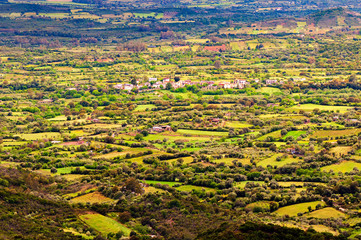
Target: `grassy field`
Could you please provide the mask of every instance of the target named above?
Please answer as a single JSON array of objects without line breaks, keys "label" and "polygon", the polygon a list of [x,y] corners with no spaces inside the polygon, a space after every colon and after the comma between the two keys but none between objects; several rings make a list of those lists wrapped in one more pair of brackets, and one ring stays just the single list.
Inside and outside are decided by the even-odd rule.
[{"label": "grassy field", "polygon": [[334,164],[327,166],[321,168],[322,171],[326,171],[327,172],[331,170],[332,170],[336,173],[340,172],[344,173],[352,171],[355,167],[361,170],[361,163],[359,163],[352,161],[343,161],[339,164]]},{"label": "grassy field", "polygon": [[[135,154],[148,151],[150,149],[140,148],[130,148],[125,151],[119,152],[111,152],[106,154],[102,154],[98,156],[94,157],[97,159],[102,158],[111,159],[117,157],[123,157],[127,155],[128,153],[131,154]],[[160,151],[153,150],[153,152],[158,152]]]},{"label": "grassy field", "polygon": [[224,132],[210,131],[192,130],[186,129],[180,129],[176,132],[182,134],[186,134],[198,136],[208,136],[219,137],[228,136],[228,132]]},{"label": "grassy field", "polygon": [[260,88],[257,92],[262,93],[266,93],[272,95],[276,93],[281,93],[281,90],[277,88],[269,87],[264,87]]},{"label": "grassy field", "polygon": [[7,141],[9,142],[4,141],[3,144],[3,146],[15,146],[24,145],[28,143],[29,142],[22,141],[24,142],[12,141]]},{"label": "grassy field", "polygon": [[90,129],[88,128],[95,129],[111,129],[120,128],[123,126],[120,124],[108,124],[99,123],[95,124],[92,124],[83,126],[83,128]]},{"label": "grassy field", "polygon": [[110,233],[119,233],[117,232],[123,231],[123,232],[125,236],[129,236],[131,231],[130,229],[114,220],[108,217],[95,213],[92,213],[88,214],[81,215],[78,217],[88,225],[96,230],[105,236]]},{"label": "grassy field", "polygon": [[235,187],[237,187],[241,189],[244,189],[247,183],[250,182],[256,183],[260,185],[262,185],[266,183],[263,181],[241,181],[243,182],[239,182],[235,184]]},{"label": "grassy field", "polygon": [[[205,135],[201,136],[191,135],[189,138],[187,135],[187,137],[180,135],[167,135],[167,133],[162,133],[158,134],[150,134],[147,136],[143,138],[146,140],[161,140],[166,139],[170,141],[185,139],[189,141],[204,141],[209,140],[210,136]],[[179,129],[178,132],[175,134],[179,133]]]},{"label": "grassy field", "polygon": [[10,168],[11,167],[15,167],[21,163],[13,162],[0,161],[0,165],[1,167],[5,167]]},{"label": "grassy field", "polygon": [[233,128],[249,128],[253,126],[253,125],[245,123],[239,122],[234,122],[236,121],[230,122],[232,121],[227,121],[225,125],[225,126]]},{"label": "grassy field", "polygon": [[350,226],[354,226],[360,223],[361,223],[361,218],[357,217],[353,217],[355,218],[349,218],[344,222],[346,223],[350,225]]},{"label": "grassy field", "polygon": [[[193,161],[193,157],[184,157],[180,159],[183,159],[183,164],[188,164],[192,162]],[[170,160],[166,160],[166,162],[171,163],[175,162],[179,159],[172,159]]]},{"label": "grassy field", "polygon": [[63,231],[65,232],[69,232],[76,236],[81,236],[83,240],[84,239],[93,239],[93,237],[91,236],[89,236],[84,233],[80,233],[73,228],[64,228]]},{"label": "grassy field", "polygon": [[325,208],[311,212],[311,213],[306,214],[307,217],[314,218],[328,219],[331,218],[345,218],[348,216],[342,212],[335,209],[331,207],[327,207]]},{"label": "grassy field", "polygon": [[147,109],[151,110],[152,108],[156,108],[156,106],[152,104],[147,104],[149,105],[139,105],[133,110],[136,111],[145,111]]},{"label": "grassy field", "polygon": [[326,123],[322,123],[322,126],[328,126],[337,127],[339,129],[344,129],[345,127],[346,126],[333,122],[330,122]]},{"label": "grassy field", "polygon": [[291,107],[290,110],[297,110],[312,111],[315,109],[317,109],[325,111],[338,111],[342,113],[346,112],[352,109],[353,109],[353,107],[343,106],[330,106],[326,105],[308,104],[301,104],[303,105],[295,106]]},{"label": "grassy field", "polygon": [[299,159],[290,157],[282,158],[281,161],[277,161],[277,157],[280,157],[284,154],[276,154],[271,157],[261,161],[257,163],[258,166],[267,167],[268,165],[280,167],[285,165],[288,164],[300,161]]},{"label": "grassy field", "polygon": [[75,181],[80,179],[84,177],[84,175],[80,174],[70,174],[66,175],[62,175],[62,178],[66,179],[68,181]]},{"label": "grassy field", "polygon": [[312,209],[316,209],[314,208],[319,204],[323,205],[324,207],[325,203],[321,201],[316,201],[314,202],[309,202],[296,204],[280,208],[274,212],[277,213],[275,214],[282,215],[297,216],[297,213],[303,213],[308,212],[308,208],[310,205]]},{"label": "grassy field", "polygon": [[96,190],[96,187],[94,187],[89,189],[88,189],[84,191],[85,190],[81,190],[73,193],[69,193],[62,196],[67,199],[78,197],[77,196],[82,193],[84,194],[92,192]]},{"label": "grassy field", "polygon": [[52,139],[60,139],[61,135],[60,133],[56,132],[45,132],[43,133],[22,134],[16,135],[26,140],[35,140]]},{"label": "grassy field", "polygon": [[289,182],[278,182],[279,185],[283,187],[290,187],[291,185],[295,185],[297,187],[302,187],[304,184],[304,182],[296,182],[293,181]]},{"label": "grassy field", "polygon": [[270,203],[266,201],[261,201],[257,202],[251,203],[247,205],[246,205],[245,209],[249,211],[254,211],[256,207],[257,208],[260,210],[265,211],[270,211]]},{"label": "grassy field", "polygon": [[216,192],[216,190],[212,188],[204,187],[189,185],[183,185],[181,186],[176,188],[177,190],[187,192],[192,192],[194,190],[201,191],[205,190],[203,191],[210,192]]},{"label": "grassy field", "polygon": [[343,130],[323,130],[315,131],[311,136],[311,137],[316,138],[336,137],[345,136],[355,135],[361,132],[361,129],[347,129]]},{"label": "grassy field", "polygon": [[281,136],[281,130],[277,130],[279,131],[275,131],[264,135],[258,138],[258,140],[262,140],[261,141],[266,139],[267,137],[280,138]]},{"label": "grassy field", "polygon": [[352,147],[350,146],[338,146],[330,149],[330,153],[334,153],[337,155],[335,156],[347,155],[352,149]]},{"label": "grassy field", "polygon": [[[65,167],[63,168],[57,168],[57,172],[55,174],[51,174],[51,169],[43,169],[37,170],[40,172],[45,174],[58,175],[67,174],[71,174],[71,170],[72,171],[76,169],[76,167]],[[86,168],[82,166],[80,167],[78,167],[82,170],[83,170]]]},{"label": "grassy field", "polygon": [[302,135],[308,133],[305,131],[290,131],[282,138],[285,139],[290,136],[294,138],[295,139],[296,139]]},{"label": "grassy field", "polygon": [[251,164],[250,159],[245,158],[245,159],[228,158],[222,158],[220,159],[213,159],[212,162],[217,163],[224,163],[228,165],[233,165],[233,161],[241,162],[243,164]]},{"label": "grassy field", "polygon": [[177,184],[181,184],[179,182],[175,182],[163,181],[147,180],[143,181],[148,184],[157,184],[157,183],[170,186],[172,187]]},{"label": "grassy field", "polygon": [[98,192],[94,192],[90,193],[77,197],[70,200],[71,203],[92,203],[90,204],[97,203],[111,203],[115,201],[115,200],[109,198],[105,196]]},{"label": "grassy field", "polygon": [[47,119],[50,121],[66,121],[67,119],[68,118],[64,115],[59,115],[61,116],[57,116],[53,118]]},{"label": "grassy field", "polygon": [[150,193],[164,193],[167,192],[161,189],[156,188],[151,186],[147,187],[144,187],[145,193],[145,194]]},{"label": "grassy field", "polygon": [[331,228],[323,225],[313,225],[311,226],[315,231],[320,232],[326,232],[330,233],[334,235],[338,235],[339,233],[335,231]]}]

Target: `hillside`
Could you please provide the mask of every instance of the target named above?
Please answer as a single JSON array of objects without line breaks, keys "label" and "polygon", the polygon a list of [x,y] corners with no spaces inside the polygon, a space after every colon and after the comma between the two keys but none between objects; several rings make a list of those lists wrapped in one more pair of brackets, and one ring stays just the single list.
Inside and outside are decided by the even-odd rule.
[{"label": "hillside", "polygon": [[331,9],[320,11],[316,13],[312,14],[307,17],[307,21],[309,25],[313,24],[318,27],[325,28],[337,27],[354,26],[361,26],[361,16],[359,13],[342,8],[334,8],[336,9]]}]

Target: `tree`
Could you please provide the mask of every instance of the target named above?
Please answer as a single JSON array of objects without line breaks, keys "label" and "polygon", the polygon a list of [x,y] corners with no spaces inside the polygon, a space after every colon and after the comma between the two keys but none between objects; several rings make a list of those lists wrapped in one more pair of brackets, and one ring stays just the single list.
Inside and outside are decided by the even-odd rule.
[{"label": "tree", "polygon": [[175,76],[174,79],[175,82],[179,82],[180,81],[180,77],[179,76]]},{"label": "tree", "polygon": [[171,90],[172,89],[172,85],[169,81],[166,85],[166,90]]},{"label": "tree", "polygon": [[107,136],[104,138],[104,142],[107,143],[114,143],[115,142],[115,138],[111,136]]},{"label": "tree", "polygon": [[218,60],[217,59],[214,63],[214,67],[217,69],[220,69],[221,67],[221,62]]},{"label": "tree", "polygon": [[142,139],[143,141],[143,135],[139,133],[135,136],[135,140],[141,141]]},{"label": "tree", "polygon": [[123,188],[124,190],[137,193],[142,193],[143,191],[142,187],[137,179],[136,179],[132,177],[130,178],[128,178],[125,182]]},{"label": "tree", "polygon": [[132,77],[131,82],[131,84],[136,85],[137,85],[137,81],[135,77]]},{"label": "tree", "polygon": [[125,223],[128,222],[131,218],[131,214],[127,211],[121,213],[119,213],[118,218],[118,219],[121,223]]},{"label": "tree", "polygon": [[348,81],[349,79],[349,82],[356,82],[357,78],[355,74],[353,74],[349,77]]},{"label": "tree", "polygon": [[281,132],[281,136],[285,136],[288,132],[286,129],[282,129]]},{"label": "tree", "polygon": [[141,134],[144,136],[148,136],[149,134],[149,132],[145,129],[141,131]]}]

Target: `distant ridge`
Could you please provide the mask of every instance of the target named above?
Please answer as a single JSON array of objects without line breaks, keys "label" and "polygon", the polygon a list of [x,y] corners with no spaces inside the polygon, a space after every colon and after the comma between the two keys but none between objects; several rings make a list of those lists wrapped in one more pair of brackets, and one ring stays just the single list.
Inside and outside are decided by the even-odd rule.
[{"label": "distant ridge", "polygon": [[361,14],[358,13],[344,8],[333,8],[335,9],[330,9],[319,11],[308,16],[307,19],[308,24],[313,24],[318,27],[325,28],[331,27],[352,26],[361,26]]}]

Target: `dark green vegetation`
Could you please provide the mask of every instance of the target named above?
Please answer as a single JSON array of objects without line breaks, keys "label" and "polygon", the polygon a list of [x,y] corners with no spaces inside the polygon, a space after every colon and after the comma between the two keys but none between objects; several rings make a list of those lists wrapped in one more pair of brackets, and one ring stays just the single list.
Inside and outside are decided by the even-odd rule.
[{"label": "dark green vegetation", "polygon": [[[70,2],[13,2],[0,4],[0,209],[0,239],[277,239],[359,239],[361,232],[361,68],[360,38],[361,20],[358,1],[295,1],[246,1],[146,1],[79,1]],[[353,8],[330,8],[347,4]]]}]

